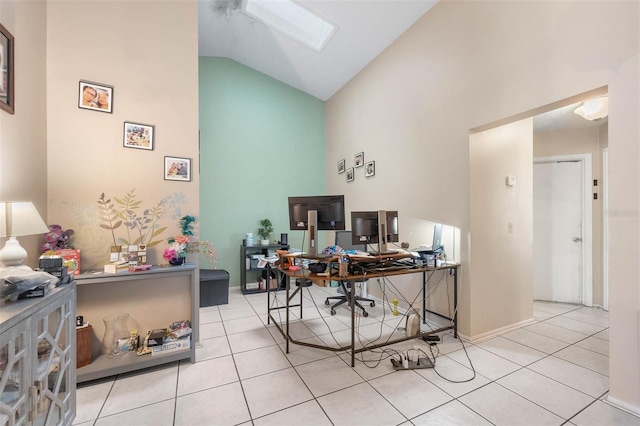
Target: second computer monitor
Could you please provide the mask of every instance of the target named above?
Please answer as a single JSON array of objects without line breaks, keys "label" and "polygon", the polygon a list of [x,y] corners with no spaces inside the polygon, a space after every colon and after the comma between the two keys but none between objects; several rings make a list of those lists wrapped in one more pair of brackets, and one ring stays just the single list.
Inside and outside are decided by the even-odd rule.
[{"label": "second computer monitor", "polygon": [[398,211],[392,211],[379,210],[379,211],[351,212],[352,244],[378,244],[378,252],[386,252],[387,248],[387,243],[399,241],[398,224]]}]

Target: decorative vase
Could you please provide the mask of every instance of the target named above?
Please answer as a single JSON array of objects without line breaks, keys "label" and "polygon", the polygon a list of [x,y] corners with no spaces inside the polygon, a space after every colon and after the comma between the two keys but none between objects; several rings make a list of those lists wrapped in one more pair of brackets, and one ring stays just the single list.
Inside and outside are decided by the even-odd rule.
[{"label": "decorative vase", "polygon": [[169,261],[170,265],[176,266],[183,265],[185,261],[185,259],[184,257],[180,257],[178,258],[171,258]]},{"label": "decorative vase", "polygon": [[104,337],[103,335],[102,343],[103,349],[109,359],[110,358],[119,357],[123,353],[119,344],[118,345],[118,340],[125,339],[128,343],[129,333],[127,322],[129,315],[128,313],[120,313],[103,318],[105,326]]}]

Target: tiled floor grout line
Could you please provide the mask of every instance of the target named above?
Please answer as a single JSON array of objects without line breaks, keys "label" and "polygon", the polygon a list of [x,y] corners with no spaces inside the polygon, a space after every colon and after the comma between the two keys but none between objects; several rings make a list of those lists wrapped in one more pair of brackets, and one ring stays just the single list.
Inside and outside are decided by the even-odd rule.
[{"label": "tiled floor grout line", "polygon": [[[237,352],[233,351],[225,322],[239,319],[250,318],[254,315],[224,320],[222,313],[218,308],[218,313],[220,317],[220,321],[213,321],[210,323],[221,322],[222,329],[225,337],[238,379],[249,416],[252,425],[255,420],[269,416],[274,414],[311,401],[315,401],[327,418],[333,424],[335,420],[331,420],[328,414],[318,400],[319,398],[365,383],[369,386],[386,401],[404,418],[409,422],[427,413],[437,409],[453,401],[458,402],[482,418],[491,423],[479,413],[459,400],[468,394],[479,390],[493,383],[556,416],[564,420],[563,424],[566,424],[592,405],[608,392],[604,392],[601,397],[595,398],[581,391],[545,375],[540,373],[534,372],[579,392],[594,400],[586,406],[566,420],[560,415],[553,412],[522,395],[497,382],[510,375],[526,369],[532,371],[528,367],[535,363],[554,355],[573,346],[583,349],[592,353],[608,357],[608,355],[583,347],[577,345],[582,342],[592,337],[605,341],[608,340],[595,336],[610,328],[605,326],[600,330],[587,335],[583,338],[573,343],[568,343],[529,329],[531,332],[568,345],[551,353],[543,352],[545,356],[525,365],[519,365],[516,370],[492,380],[491,379],[485,384],[460,395],[455,397],[425,377],[421,376],[429,383],[449,396],[451,399],[416,416],[409,418],[378,390],[370,382],[374,380],[393,373],[392,371],[382,375],[371,379],[366,378],[353,368],[352,369],[363,381],[316,397],[298,371],[297,367],[318,361],[319,360],[311,360],[302,364],[294,365],[285,352],[284,343],[280,344],[269,330],[269,326],[263,322],[261,330],[263,329],[270,334],[276,346],[280,349],[287,359],[289,366],[280,370],[272,371],[244,379],[240,379],[240,374],[235,357],[236,354],[248,352],[262,348],[250,349],[245,351]],[[254,418],[251,412],[243,383],[242,381],[284,370],[292,367],[299,379],[300,379],[311,395],[311,399],[296,404],[262,416]],[[92,423],[95,425],[100,418],[105,418],[110,416],[100,417],[106,405],[108,398],[112,393],[117,380],[121,379],[123,375],[118,375],[110,384],[109,390],[100,407],[97,417]],[[175,396],[172,398],[174,402],[173,413],[173,424],[177,422],[178,400],[178,389],[180,377],[180,367],[182,363],[179,362],[177,368],[175,391]],[[329,334],[333,335],[330,324],[328,324],[324,315],[321,314],[317,319],[322,319],[329,332],[325,334],[319,335],[307,327],[314,337],[318,338]],[[543,323],[554,318],[560,317],[583,308],[584,307],[580,306],[560,314],[554,315],[542,320],[538,320],[537,323]],[[264,315],[268,315],[268,313],[258,313],[257,308],[258,304],[254,305],[250,303],[248,299],[244,298],[247,303],[255,315],[259,318]],[[513,343],[535,350],[537,349],[528,345],[510,339],[499,333],[496,337],[502,337]],[[571,361],[560,358],[564,361],[598,374],[603,374],[599,372]],[[456,363],[458,362],[447,356],[448,355],[463,350],[460,348],[447,353],[440,353],[439,356],[444,356]],[[512,362],[511,360],[482,347],[478,348],[493,355]],[[188,395],[231,384],[227,383],[221,385],[187,394]],[[549,324],[573,332],[583,334],[583,333],[554,324]],[[153,404],[146,404],[146,405],[123,411],[124,412],[136,410]],[[338,357],[350,367],[350,363],[343,358],[339,354],[335,353]],[[223,357],[229,355],[221,355],[201,361],[206,361]],[[380,327],[387,325],[383,320],[376,318],[380,323]],[[370,323],[362,326],[377,325],[377,323]],[[573,318],[566,318],[579,322],[584,322]],[[341,322],[345,319],[341,317],[336,319]],[[606,318],[595,315],[591,315],[596,318]],[[154,404],[159,402],[168,401],[169,399],[154,402]],[[471,342],[467,342],[468,345],[475,346]],[[589,324],[597,327],[601,326],[594,324]],[[121,413],[114,413],[110,415],[116,415]],[[323,312],[319,308],[318,312]],[[247,332],[242,330],[240,333]],[[268,345],[269,348],[274,345]]]}]

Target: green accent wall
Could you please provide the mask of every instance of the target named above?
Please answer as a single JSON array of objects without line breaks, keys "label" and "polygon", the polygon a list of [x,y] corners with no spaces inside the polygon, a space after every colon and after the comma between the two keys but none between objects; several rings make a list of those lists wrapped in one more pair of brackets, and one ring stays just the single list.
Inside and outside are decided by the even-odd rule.
[{"label": "green accent wall", "polygon": [[[259,245],[257,231],[260,219],[269,218],[275,226],[271,241],[280,240],[280,234],[286,232],[289,236],[289,243],[300,249],[302,241],[302,231],[289,231],[287,197],[292,196],[325,194],[325,102],[227,58],[199,57],[200,194],[200,238],[212,241],[218,253],[218,268],[230,272],[230,286],[240,285],[240,247],[247,232],[252,232]],[[207,262],[201,261],[201,268],[207,268]]]}]

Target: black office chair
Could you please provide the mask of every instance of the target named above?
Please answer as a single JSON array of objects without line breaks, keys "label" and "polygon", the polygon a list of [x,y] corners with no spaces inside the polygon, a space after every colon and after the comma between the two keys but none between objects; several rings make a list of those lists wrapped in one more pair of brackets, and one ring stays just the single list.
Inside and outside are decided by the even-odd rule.
[{"label": "black office chair", "polygon": [[[325,305],[329,305],[331,300],[338,300],[338,302],[332,305],[330,312],[332,316],[336,314],[336,308],[341,305],[347,303],[351,306],[351,292],[350,287],[353,283],[350,281],[339,281],[339,283],[344,295],[340,296],[330,296],[326,298]],[[345,250],[355,250],[366,251],[366,245],[361,246],[352,244],[351,231],[335,231],[335,244],[341,247]],[[354,305],[362,310],[363,316],[367,317],[368,314],[363,306],[358,302],[370,302],[371,307],[375,307],[375,300],[355,295]]]}]

